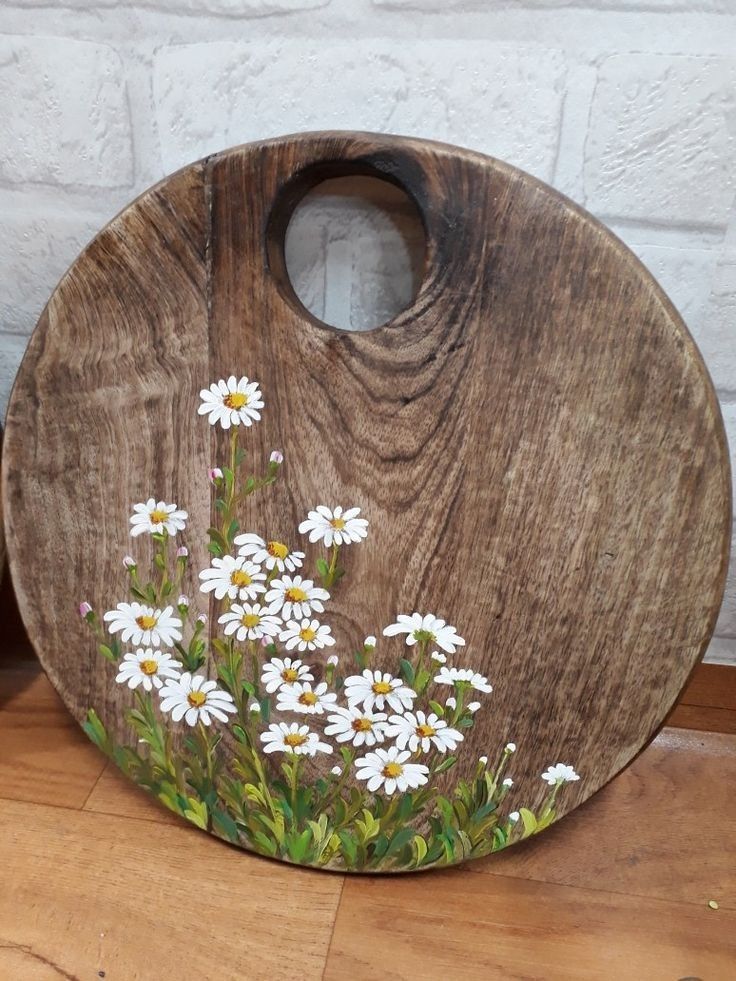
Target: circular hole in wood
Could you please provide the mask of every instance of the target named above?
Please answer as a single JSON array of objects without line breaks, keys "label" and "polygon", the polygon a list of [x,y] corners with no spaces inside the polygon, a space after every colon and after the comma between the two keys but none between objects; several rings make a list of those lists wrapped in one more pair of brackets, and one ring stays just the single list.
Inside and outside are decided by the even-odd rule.
[{"label": "circular hole in wood", "polygon": [[327,325],[345,330],[364,331],[379,327],[394,319],[415,301],[422,280],[426,243],[422,220],[414,202],[401,188],[375,177],[354,175],[328,179],[311,189],[295,208],[287,228],[284,251],[286,267],[292,287],[300,301],[312,315]]}]

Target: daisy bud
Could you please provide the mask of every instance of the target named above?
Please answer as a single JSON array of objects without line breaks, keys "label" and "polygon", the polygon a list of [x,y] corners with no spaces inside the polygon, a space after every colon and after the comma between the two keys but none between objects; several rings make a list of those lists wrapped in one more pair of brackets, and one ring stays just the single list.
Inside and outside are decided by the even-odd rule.
[{"label": "daisy bud", "polygon": [[260,642],[262,647],[267,648],[268,648],[271,642],[270,638],[265,635],[261,637],[261,641]]},{"label": "daisy bud", "polygon": [[249,711],[252,713],[260,713],[260,705],[256,702],[251,702],[249,706]]},{"label": "daisy bud", "polygon": [[135,559],[128,555],[123,558],[123,564],[126,569],[131,572],[137,568],[137,563]]},{"label": "daisy bud", "polygon": [[472,702],[467,705],[468,712],[474,713],[478,711],[481,706],[481,702]]},{"label": "daisy bud", "polygon": [[342,772],[341,767],[339,766],[335,766],[331,769],[331,773],[336,776],[339,776]]},{"label": "daisy bud", "polygon": [[508,816],[509,820],[513,823],[515,823],[519,820],[520,816],[520,815],[518,811],[513,811],[515,812],[511,812]]},{"label": "daisy bud", "polygon": [[375,649],[377,641],[375,636],[370,635],[364,639],[364,649],[371,650]]},{"label": "daisy bud", "polygon": [[198,624],[205,625],[207,622],[207,618],[205,614],[199,614],[196,619],[196,623]]},{"label": "daisy bud", "polygon": [[208,471],[208,477],[211,483],[216,484],[223,478],[223,471],[219,468],[210,468]]},{"label": "daisy bud", "polygon": [[434,651],[431,655],[431,659],[441,664],[446,664],[447,658],[445,654],[438,651]]},{"label": "daisy bud", "polygon": [[284,457],[282,452],[277,450],[273,450],[270,455],[269,462],[280,466],[283,462]]},{"label": "daisy bud", "polygon": [[456,700],[455,698],[451,696],[451,697],[447,698],[446,703],[445,702],[446,707],[452,709],[456,708]]},{"label": "daisy bud", "polygon": [[176,555],[177,559],[186,559],[189,554],[188,549],[184,546],[180,546],[177,550]]},{"label": "daisy bud", "polygon": [[508,753],[514,753],[516,750],[516,744],[512,742],[510,742],[505,746],[505,751]]},{"label": "daisy bud", "polygon": [[488,757],[484,755],[479,757],[479,763],[483,765],[484,766],[486,766],[488,762]]},{"label": "daisy bud", "polygon": [[79,614],[85,621],[90,622],[94,619],[95,615],[92,607],[87,601],[80,603],[78,608]]},{"label": "daisy bud", "polygon": [[327,665],[333,666],[337,666],[339,660],[338,656],[333,654],[328,657],[327,661]]},{"label": "daisy bud", "polygon": [[512,779],[507,777],[502,781],[502,785],[509,788],[513,786],[513,781]]}]

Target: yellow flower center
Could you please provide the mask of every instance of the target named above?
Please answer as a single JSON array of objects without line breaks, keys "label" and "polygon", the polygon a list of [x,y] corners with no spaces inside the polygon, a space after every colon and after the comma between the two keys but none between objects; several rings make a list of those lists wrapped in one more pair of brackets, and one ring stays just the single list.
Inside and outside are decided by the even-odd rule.
[{"label": "yellow flower center", "polygon": [[375,694],[380,695],[384,695],[389,694],[392,690],[390,683],[383,681],[377,681],[372,686],[372,690]]},{"label": "yellow flower center", "polygon": [[298,678],[298,673],[295,669],[291,668],[285,668],[281,673],[281,677],[283,681],[287,683],[291,683],[295,682]]},{"label": "yellow flower center", "polygon": [[283,560],[289,555],[289,550],[287,546],[281,542],[277,541],[268,541],[266,548],[270,556]]},{"label": "yellow flower center", "polygon": [[343,529],[346,523],[344,519],[340,517],[336,517],[331,519],[329,523],[334,529],[339,530]]},{"label": "yellow flower center", "polygon": [[248,405],[249,400],[246,394],[239,392],[230,393],[224,397],[223,404],[228,408],[234,410],[238,410]]},{"label": "yellow flower center", "polygon": [[198,690],[194,690],[187,695],[187,699],[190,705],[195,708],[201,707],[206,701],[206,694]]},{"label": "yellow flower center", "polygon": [[300,695],[298,700],[300,704],[311,706],[315,705],[318,701],[318,696],[314,692],[310,691],[305,691]]},{"label": "yellow flower center", "polygon": [[395,779],[403,773],[403,766],[397,762],[388,762],[382,770],[383,777]]},{"label": "yellow flower center", "polygon": [[241,569],[235,569],[231,574],[231,583],[241,588],[251,585],[252,581],[251,577],[246,572]]},{"label": "yellow flower center", "polygon": [[416,734],[422,738],[435,736],[437,730],[431,726],[427,724],[421,724],[416,727]]},{"label": "yellow flower center", "polygon": [[288,747],[294,748],[302,745],[307,741],[307,737],[297,732],[298,733],[290,733],[284,736],[284,742]]},{"label": "yellow flower center", "polygon": [[150,630],[156,626],[157,621],[156,617],[149,615],[141,615],[136,618],[135,622],[141,630]]},{"label": "yellow flower center", "polygon": [[368,719],[363,717],[353,720],[351,725],[354,732],[367,732],[372,730],[373,726],[372,722]]},{"label": "yellow flower center", "polygon": [[300,630],[299,635],[302,640],[306,642],[310,642],[314,640],[317,635],[316,631],[310,628],[304,628]]},{"label": "yellow flower center", "polygon": [[158,666],[157,662],[151,659],[147,659],[140,662],[140,668],[143,673],[149,676],[156,674]]},{"label": "yellow flower center", "polygon": [[151,523],[156,524],[163,524],[168,518],[168,514],[164,511],[156,509],[150,513],[150,519]]},{"label": "yellow flower center", "polygon": [[292,603],[302,602],[307,599],[307,594],[303,589],[296,587],[292,587],[286,590],[285,595],[286,600]]},{"label": "yellow flower center", "polygon": [[259,625],[261,618],[260,616],[252,613],[248,613],[243,615],[241,619],[241,623],[247,628],[253,628]]}]

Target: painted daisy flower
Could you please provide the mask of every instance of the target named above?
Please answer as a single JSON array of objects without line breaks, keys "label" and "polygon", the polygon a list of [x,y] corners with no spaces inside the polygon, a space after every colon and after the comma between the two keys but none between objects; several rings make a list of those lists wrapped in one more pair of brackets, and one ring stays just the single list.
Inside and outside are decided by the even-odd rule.
[{"label": "painted daisy flower", "polygon": [[412,707],[413,701],[417,696],[415,691],[404,684],[403,680],[377,670],[365,669],[362,674],[348,677],[344,682],[346,695],[349,705],[353,707],[360,704],[368,712],[376,708],[381,711],[387,708],[399,713]]},{"label": "painted daisy flower", "polygon": [[309,667],[303,664],[301,660],[288,658],[274,658],[263,666],[261,678],[261,682],[265,687],[266,693],[271,694],[284,686],[290,686],[297,682],[312,682],[314,678]]},{"label": "painted daisy flower", "polygon": [[338,743],[350,742],[357,747],[364,745],[372,746],[379,742],[383,742],[387,717],[386,713],[373,713],[365,711],[358,706],[348,708],[338,707],[327,718],[329,724],[324,728],[325,735],[335,737]]},{"label": "painted daisy flower", "polygon": [[368,520],[358,517],[361,509],[356,507],[345,510],[339,505],[332,510],[323,505],[318,505],[315,510],[309,511],[307,519],[300,523],[298,530],[303,534],[309,533],[309,541],[315,543],[321,540],[325,546],[339,545],[359,542],[367,536]]},{"label": "painted daisy flower", "polygon": [[251,558],[256,564],[265,566],[269,570],[275,569],[280,572],[292,572],[301,567],[305,556],[303,552],[290,550],[286,544],[278,540],[265,540],[253,533],[248,533],[237,536],[234,540],[234,544],[239,546],[239,555]]},{"label": "painted daisy flower", "polygon": [[334,645],[335,641],[331,634],[331,629],[328,625],[320,624],[318,620],[305,618],[300,621],[290,620],[279,634],[279,640],[285,644],[287,651],[296,648],[301,652],[307,650],[311,651]]},{"label": "painted daisy flower", "polygon": [[306,714],[324,714],[325,710],[334,707],[338,695],[332,692],[328,692],[328,685],[324,682],[318,683],[314,689],[309,681],[296,681],[292,684],[283,686],[278,690],[277,711],[291,711]]},{"label": "painted daisy flower", "polygon": [[168,679],[160,693],[160,708],[165,713],[171,712],[173,721],[178,722],[183,718],[189,726],[194,726],[200,721],[205,725],[209,725],[212,717],[222,722],[227,722],[227,713],[233,713],[237,711],[231,695],[218,687],[214,680],[208,680],[204,675],[193,675],[186,671],[179,679]]},{"label": "painted daisy flower", "polygon": [[329,744],[320,741],[317,733],[310,731],[308,726],[295,722],[290,724],[284,723],[278,723],[270,724],[268,730],[262,733],[260,737],[264,753],[282,752],[297,755],[307,755],[313,757],[319,752],[331,754],[333,750]]},{"label": "painted daisy flower", "polygon": [[330,595],[327,591],[319,587],[315,587],[313,581],[297,576],[285,575],[279,579],[273,580],[265,597],[266,602],[270,604],[270,613],[280,613],[284,620],[299,619],[309,616],[314,612],[324,612],[324,601],[328,600]]},{"label": "painted daisy flower", "polygon": [[156,647],[171,646],[182,639],[182,619],[172,615],[174,607],[170,605],[162,609],[148,607],[137,602],[129,603],[117,603],[116,609],[105,613],[103,619],[109,624],[108,629],[111,634],[122,631],[121,639],[124,643],[131,642],[135,645]]},{"label": "painted daisy flower", "polygon": [[182,665],[167,653],[149,647],[126,653],[119,665],[119,672],[114,680],[121,684],[127,684],[130,689],[135,689],[141,685],[145,691],[151,691],[154,687],[160,689],[164,683],[162,679],[173,678],[179,678]]},{"label": "painted daisy flower", "polygon": [[367,790],[372,793],[380,789],[388,795],[415,789],[427,783],[429,771],[426,765],[410,762],[411,754],[408,750],[400,751],[395,745],[387,749],[379,748],[356,760],[357,780],[367,780]]},{"label": "painted daisy flower", "polygon": [[241,604],[233,603],[228,611],[223,614],[218,618],[218,622],[224,625],[224,633],[228,636],[235,634],[238,641],[253,640],[275,637],[282,625],[280,618],[269,613],[267,608],[258,603],[252,604],[247,603]]},{"label": "painted daisy flower", "polygon": [[199,572],[199,577],[202,581],[201,592],[214,592],[216,599],[221,600],[226,596],[231,600],[256,600],[259,593],[264,593],[266,589],[265,582],[266,576],[256,564],[241,556],[237,557],[227,555],[220,558],[213,558],[211,567]]},{"label": "painted daisy flower", "polygon": [[560,763],[554,765],[550,765],[542,775],[542,779],[550,785],[560,784],[577,781],[580,777],[571,765]]},{"label": "painted daisy flower", "polygon": [[390,718],[386,733],[390,737],[396,737],[396,745],[400,750],[409,749],[413,754],[420,749],[426,753],[433,747],[443,753],[454,750],[464,737],[460,732],[448,726],[448,723],[433,713],[425,714],[422,710],[415,713],[409,711],[404,715],[395,715]]},{"label": "painted daisy flower", "polygon": [[226,430],[233,426],[243,425],[248,427],[261,418],[260,411],[264,406],[262,395],[257,382],[251,382],[244,376],[238,380],[232,375],[226,380],[221,380],[200,391],[201,404],[198,409],[199,415],[207,415],[210,425],[220,424]]},{"label": "painted daisy flower", "polygon": [[133,509],[134,513],[130,519],[132,538],[144,533],[159,534],[165,532],[171,536],[185,529],[188,516],[186,511],[177,509],[177,504],[168,504],[163,501],[157,501],[153,498],[149,498],[147,502],[134,505]]},{"label": "painted daisy flower", "polygon": [[384,636],[395,636],[402,633],[406,633],[406,644],[410,646],[420,642],[435,645],[447,653],[454,654],[457,648],[465,645],[465,640],[457,634],[456,628],[447,624],[444,620],[438,618],[432,614],[414,613],[410,615],[401,614],[397,616],[397,622],[386,627],[383,631]]},{"label": "painted daisy flower", "polygon": [[484,676],[470,669],[450,668],[444,665],[433,679],[435,683],[453,686],[462,684],[471,687],[476,690],[486,693],[492,692],[492,687]]}]

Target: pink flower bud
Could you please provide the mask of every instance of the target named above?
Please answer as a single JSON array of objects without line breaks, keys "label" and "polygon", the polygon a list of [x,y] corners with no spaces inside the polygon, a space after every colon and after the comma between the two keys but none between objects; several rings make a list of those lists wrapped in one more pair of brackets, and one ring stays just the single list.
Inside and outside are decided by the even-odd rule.
[{"label": "pink flower bud", "polygon": [[189,599],[183,594],[178,597],[177,605],[180,607],[187,607],[188,609],[189,603]]},{"label": "pink flower bud", "polygon": [[270,455],[270,462],[277,465],[282,465],[284,457],[282,452],[278,450],[274,450]]},{"label": "pink flower bud", "polygon": [[131,570],[135,569],[137,567],[137,563],[135,559],[128,555],[123,558],[123,564],[126,569]]},{"label": "pink flower bud", "polygon": [[196,623],[204,625],[207,623],[207,618],[205,614],[199,614],[196,619]]},{"label": "pink flower bud", "polygon": [[187,558],[189,554],[188,550],[185,546],[181,546],[177,549],[176,556],[177,558],[182,559]]},{"label": "pink flower bud", "polygon": [[78,610],[79,610],[79,615],[85,620],[89,615],[93,613],[93,608],[87,601],[80,603]]},{"label": "pink flower bud", "polygon": [[327,665],[333,666],[337,666],[339,660],[338,656],[333,654],[328,657],[327,661]]},{"label": "pink flower bud", "polygon": [[210,468],[208,471],[208,477],[211,483],[215,483],[223,478],[223,471],[219,468]]}]

